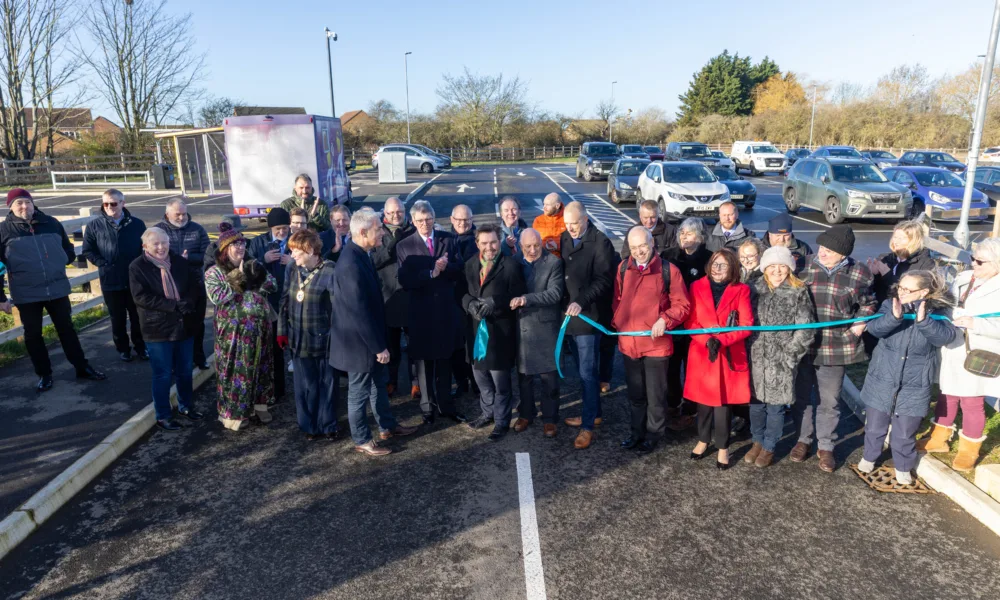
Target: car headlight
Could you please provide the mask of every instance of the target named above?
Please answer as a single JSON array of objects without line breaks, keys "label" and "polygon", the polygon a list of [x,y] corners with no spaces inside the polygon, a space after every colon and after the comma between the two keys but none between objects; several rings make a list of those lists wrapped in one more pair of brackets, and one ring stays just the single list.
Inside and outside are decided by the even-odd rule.
[{"label": "car headlight", "polygon": [[729,201],[731,197],[730,192],[727,190],[721,195],[720,199],[723,201]]},{"label": "car headlight", "polygon": [[673,199],[680,200],[685,200],[684,195],[679,193],[671,192],[673,191],[668,191],[668,196]]},{"label": "car headlight", "polygon": [[865,199],[869,199],[869,195],[865,192],[857,190],[852,190],[848,189],[847,194],[849,198]]},{"label": "car headlight", "polygon": [[619,187],[624,190],[629,190],[634,189],[630,185],[624,182],[618,181],[620,182],[617,182]]},{"label": "car headlight", "polygon": [[930,191],[929,196],[930,200],[935,202],[942,203],[948,203],[952,201],[943,195],[936,192]]}]

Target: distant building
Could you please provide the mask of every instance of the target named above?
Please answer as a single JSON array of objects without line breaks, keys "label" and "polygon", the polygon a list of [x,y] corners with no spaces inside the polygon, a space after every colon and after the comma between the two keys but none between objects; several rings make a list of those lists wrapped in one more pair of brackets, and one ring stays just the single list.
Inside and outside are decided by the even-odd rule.
[{"label": "distant building", "polygon": [[277,107],[255,106],[235,106],[233,116],[255,116],[278,115],[303,115],[307,114],[305,108],[301,107]]},{"label": "distant building", "polygon": [[362,138],[366,131],[370,133],[377,124],[376,120],[370,116],[363,110],[356,110],[343,113],[340,117],[341,125],[345,134],[351,134]]}]

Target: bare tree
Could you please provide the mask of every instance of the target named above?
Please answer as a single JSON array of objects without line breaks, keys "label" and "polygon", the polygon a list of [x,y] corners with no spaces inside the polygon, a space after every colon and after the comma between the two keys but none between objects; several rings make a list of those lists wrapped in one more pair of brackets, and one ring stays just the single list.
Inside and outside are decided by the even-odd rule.
[{"label": "bare tree", "polygon": [[596,109],[598,119],[604,122],[602,136],[606,136],[609,132],[613,119],[620,109],[610,100],[603,100],[598,105]]},{"label": "bare tree", "polygon": [[495,76],[478,76],[465,68],[463,74],[458,76],[444,75],[444,80],[437,93],[442,102],[437,111],[440,118],[447,118],[460,133],[464,143],[475,147],[488,145],[503,140],[504,127],[512,120],[524,115],[528,110],[525,103],[526,85],[517,77],[505,80],[502,74]]},{"label": "bare tree", "polygon": [[122,123],[124,144],[131,153],[142,148],[141,128],[178,116],[178,111],[183,112],[183,104],[192,100],[193,87],[202,75],[205,56],[194,51],[195,41],[192,35],[190,14],[174,16],[166,12],[166,0],[150,0],[134,3],[125,3],[120,0],[93,0],[86,12],[85,23],[95,47],[94,51],[86,56],[86,62],[102,84],[102,93]]},{"label": "bare tree", "polygon": [[234,115],[236,106],[244,106],[246,103],[241,100],[226,97],[212,99],[207,102],[199,109],[197,122],[200,127],[217,127],[222,126],[225,119]]}]

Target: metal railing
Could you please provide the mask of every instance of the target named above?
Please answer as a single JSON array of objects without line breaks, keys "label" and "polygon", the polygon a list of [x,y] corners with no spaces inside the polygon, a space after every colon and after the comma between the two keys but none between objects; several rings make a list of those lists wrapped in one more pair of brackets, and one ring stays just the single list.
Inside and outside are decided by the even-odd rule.
[{"label": "metal railing", "polygon": [[0,161],[0,183],[6,186],[27,185],[46,183],[50,181],[52,171],[71,171],[148,170],[156,161],[155,153],[133,154],[120,154],[90,157],[83,156],[79,157],[42,158],[29,161],[20,161],[4,160]]},{"label": "metal railing", "polygon": [[[51,178],[52,187],[55,191],[61,185],[65,187],[107,187],[109,183],[114,183],[118,187],[126,187],[137,186],[152,190],[152,182],[149,171],[51,171]],[[67,181],[67,177],[82,176],[84,181]],[[133,177],[133,181],[129,181],[129,176]],[[109,181],[109,177],[113,177],[113,181]],[[95,178],[99,181],[90,181]]]}]

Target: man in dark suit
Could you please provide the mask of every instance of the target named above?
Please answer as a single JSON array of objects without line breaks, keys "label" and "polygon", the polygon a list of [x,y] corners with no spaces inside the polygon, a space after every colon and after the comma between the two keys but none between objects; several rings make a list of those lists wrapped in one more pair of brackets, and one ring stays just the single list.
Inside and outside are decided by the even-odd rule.
[{"label": "man in dark suit", "polygon": [[[606,327],[610,325],[610,315],[605,308],[610,309],[614,272],[618,262],[617,255],[610,240],[594,226],[590,226],[586,209],[580,202],[572,202],[564,209],[564,219],[567,229],[560,237],[560,250],[564,265],[566,314],[575,317],[581,314]],[[582,385],[582,417],[565,419],[566,425],[582,427],[574,443],[577,449],[587,449],[592,442],[595,427],[602,421],[598,375],[598,358],[601,333],[580,319],[573,318],[566,329],[577,361]]]},{"label": "man in dark suit", "polygon": [[455,408],[451,393],[451,355],[462,344],[461,315],[454,302],[455,284],[463,275],[463,266],[458,260],[454,237],[450,232],[434,230],[435,214],[430,202],[421,200],[414,203],[409,211],[417,233],[400,241],[396,246],[399,285],[409,293],[407,326],[409,359],[417,361],[419,385],[422,391],[421,409],[425,423],[433,423],[436,412],[457,422],[465,422],[465,417]]},{"label": "man in dark suit", "polygon": [[[466,291],[464,273],[455,286],[456,304],[461,312],[463,341],[453,354],[451,362],[453,375],[456,382],[456,395],[460,397],[471,390],[476,394],[480,393],[475,383],[471,367],[471,360],[472,338],[469,334],[472,330],[472,319],[461,310],[461,303]],[[474,223],[471,209],[462,203],[454,207],[450,217],[452,233],[455,235],[457,260],[463,267],[470,258],[478,254],[478,250],[475,240],[476,227]]]},{"label": "man in dark suit", "polygon": [[517,348],[516,335],[517,324],[515,312],[510,307],[512,299],[523,295],[526,291],[523,275],[516,259],[501,253],[501,232],[499,227],[488,223],[479,228],[476,235],[479,254],[468,261],[464,267],[468,291],[463,298],[463,309],[473,317],[477,329],[481,321],[485,321],[488,334],[485,357],[473,362],[473,372],[480,391],[481,416],[469,423],[469,428],[480,429],[493,423],[494,427],[489,436],[490,441],[498,441],[508,432],[512,408],[511,370],[514,366]]},{"label": "man in dark suit", "polygon": [[377,444],[371,435],[368,424],[366,403],[370,403],[379,425],[381,440],[412,434],[417,428],[400,426],[392,415],[387,392],[389,352],[387,345],[384,308],[378,276],[369,253],[380,245],[382,240],[380,223],[377,214],[369,209],[362,209],[352,216],[350,225],[351,237],[346,243],[337,262],[334,279],[334,303],[331,324],[329,361],[331,366],[348,373],[348,415],[352,437],[357,451],[373,456],[387,455],[390,450]]}]

